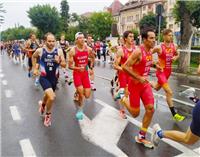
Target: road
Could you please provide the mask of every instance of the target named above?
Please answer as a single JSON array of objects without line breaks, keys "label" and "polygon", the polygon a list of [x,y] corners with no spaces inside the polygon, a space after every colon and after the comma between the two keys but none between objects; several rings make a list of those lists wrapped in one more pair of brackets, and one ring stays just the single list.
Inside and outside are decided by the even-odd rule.
[{"label": "road", "polygon": [[[169,141],[162,141],[158,147],[153,149],[148,149],[134,142],[134,137],[138,132],[140,123],[144,113],[143,105],[141,103],[141,112],[139,118],[133,119],[127,112],[128,119],[124,120],[119,117],[118,112],[119,104],[113,100],[111,92],[110,83],[109,79],[113,77],[114,72],[111,66],[108,62],[97,62],[95,69],[95,82],[97,91],[93,92],[90,99],[85,102],[84,113],[85,113],[84,120],[79,122],[75,118],[76,107],[73,100],[74,86],[64,85],[61,80],[58,86],[59,88],[56,92],[56,99],[53,107],[52,120],[52,126],[48,128],[44,127],[43,122],[43,117],[39,116],[37,102],[41,99],[43,91],[35,87],[33,79],[28,78],[26,68],[20,65],[15,65],[6,55],[0,56],[1,111],[1,156],[5,157],[16,156],[40,156],[57,157],[68,156],[72,157],[85,156],[107,156],[128,156],[141,157],[150,156],[155,157],[163,156],[167,157],[176,156],[200,156],[200,141],[192,146],[183,145]],[[158,103],[151,126],[158,122],[163,129],[174,129],[186,131],[191,121],[191,114],[192,107],[179,103],[175,103],[179,112],[187,116],[186,120],[178,123],[173,121],[166,103],[163,98],[156,98]],[[174,76],[169,79],[174,93],[174,98],[192,104],[191,102],[179,96],[178,92],[187,88],[187,86],[196,87],[199,96],[200,90],[200,83],[194,82]],[[155,76],[152,72],[151,80],[155,80]],[[164,95],[163,91],[160,91],[159,94]],[[150,138],[150,134],[148,134],[147,138]]]}]

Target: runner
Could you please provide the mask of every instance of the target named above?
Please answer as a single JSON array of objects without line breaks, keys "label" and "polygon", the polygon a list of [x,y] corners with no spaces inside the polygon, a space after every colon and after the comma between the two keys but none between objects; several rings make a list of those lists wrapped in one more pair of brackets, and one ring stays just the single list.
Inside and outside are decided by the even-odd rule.
[{"label": "runner", "polygon": [[151,49],[154,47],[155,43],[155,34],[153,30],[149,28],[145,28],[147,29],[141,31],[143,42],[143,44],[138,47],[131,55],[126,62],[122,67],[122,69],[130,75],[130,80],[128,85],[129,95],[129,101],[127,97],[123,97],[121,101],[122,105],[126,107],[133,117],[135,117],[139,116],[140,110],[140,100],[141,98],[145,108],[145,113],[143,117],[142,123],[142,127],[140,129],[138,136],[134,136],[137,143],[140,143],[149,148],[153,148],[153,144],[150,141],[146,140],[146,133],[149,126],[151,122],[154,112],[154,98],[151,86],[148,80],[149,71],[152,64],[152,54]]},{"label": "runner", "polygon": [[[97,91],[96,90],[94,83],[94,66],[95,58],[93,57],[94,58],[89,57],[88,60],[89,72],[90,78],[91,88],[93,91]],[[91,49],[92,47],[92,50],[95,56],[96,54],[94,49],[94,45],[93,40],[91,35],[88,35],[87,38],[87,47],[88,45]]]},{"label": "runner", "polygon": [[[55,36],[51,33],[47,33],[45,36],[45,44],[42,48],[38,48],[34,54],[33,53],[33,57],[34,75],[39,75],[39,66],[40,68],[40,76],[39,81],[44,91],[43,101],[39,101],[39,111],[42,115],[44,113],[46,108],[46,112],[44,120],[44,125],[48,127],[49,126],[51,125],[51,115],[52,105],[55,99],[55,91],[58,78],[58,68],[60,64],[62,67],[66,67],[66,64],[62,50],[55,47],[56,39],[55,41]],[[39,62],[36,61],[40,60],[39,61]]]},{"label": "runner", "polygon": [[38,42],[36,40],[36,36],[33,32],[32,34],[31,32],[30,37],[26,44],[26,50],[28,58],[28,68],[29,66],[28,71],[28,75],[29,79],[31,77],[32,65],[32,56],[33,54],[39,46]]},{"label": "runner", "polygon": [[[67,59],[67,51],[66,51],[69,47],[69,42],[65,40],[65,36],[63,33],[60,38],[59,44],[59,48],[61,48],[63,52],[65,59],[66,61]],[[64,68],[62,68],[63,73],[65,78],[65,82],[69,84],[69,86],[72,82],[69,83],[69,75],[68,77],[66,67]]]},{"label": "runner", "polygon": [[79,101],[78,102],[76,117],[78,120],[82,120],[83,118],[83,107],[84,97],[87,98],[89,98],[91,93],[91,88],[88,71],[88,57],[94,58],[94,55],[91,48],[87,46],[86,46],[83,33],[79,32],[75,34],[75,45],[71,50],[69,53],[69,69],[73,70],[73,74],[74,84],[76,89],[75,96],[75,100]]},{"label": "runner", "polygon": [[[182,132],[173,130],[169,130],[165,131],[160,128],[159,124],[155,124],[153,127],[153,131],[151,139],[155,146],[158,146],[160,139],[164,138],[168,138],[175,141],[180,142],[191,145],[197,142],[200,138],[200,115],[199,117],[200,111],[200,102],[198,97],[194,96],[190,96],[188,97],[196,103],[196,105],[193,109],[192,116],[192,121],[190,125],[190,126],[186,132]],[[192,89],[186,89],[188,90],[192,91],[190,90]],[[187,92],[185,91],[184,91],[185,93]],[[190,95],[191,95],[191,91],[190,93]]]},{"label": "runner", "polygon": [[177,48],[173,42],[173,34],[171,30],[169,29],[165,29],[163,32],[163,34],[164,42],[160,45],[154,48],[153,52],[157,52],[158,54],[158,62],[156,74],[158,80],[157,84],[153,84],[154,89],[158,91],[158,89],[159,91],[162,87],[165,92],[166,96],[166,100],[173,117],[173,119],[180,122],[181,121],[185,119],[185,117],[179,114],[175,111],[172,99],[173,93],[171,88],[168,82],[168,80],[171,74],[172,68],[172,62],[177,60],[179,56],[179,51],[178,53]]},{"label": "runner", "polygon": [[[134,42],[134,34],[130,31],[126,31],[123,33],[124,45],[124,46],[118,48],[118,50],[116,54],[116,57],[114,61],[114,69],[118,70],[118,75],[120,88],[116,93],[114,96],[115,98],[115,100],[120,99],[124,96],[128,98],[128,89],[129,75],[125,72],[123,71],[121,66],[126,62],[128,58],[132,53],[135,49]],[[126,118],[125,114],[125,110],[126,109],[122,108],[120,110],[120,115],[122,118]]]}]

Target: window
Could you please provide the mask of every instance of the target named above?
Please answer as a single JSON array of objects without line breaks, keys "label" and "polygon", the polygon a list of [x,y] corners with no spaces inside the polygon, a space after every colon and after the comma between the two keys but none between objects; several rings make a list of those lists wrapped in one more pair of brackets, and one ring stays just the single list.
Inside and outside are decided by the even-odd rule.
[{"label": "window", "polygon": [[143,10],[145,11],[146,10],[146,6],[143,6]]},{"label": "window", "polygon": [[127,22],[132,22],[133,20],[133,16],[128,16],[127,18]]}]

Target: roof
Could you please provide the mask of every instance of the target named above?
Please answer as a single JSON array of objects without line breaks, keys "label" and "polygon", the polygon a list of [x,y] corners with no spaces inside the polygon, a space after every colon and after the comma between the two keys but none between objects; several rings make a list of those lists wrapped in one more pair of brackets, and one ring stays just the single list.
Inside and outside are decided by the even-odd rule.
[{"label": "roof", "polygon": [[125,4],[120,10],[120,12],[125,11],[130,9],[141,8],[139,7],[143,6],[156,3],[161,2],[163,1],[161,0],[139,0],[141,1],[137,0],[135,2],[135,0],[134,1],[130,1]]}]

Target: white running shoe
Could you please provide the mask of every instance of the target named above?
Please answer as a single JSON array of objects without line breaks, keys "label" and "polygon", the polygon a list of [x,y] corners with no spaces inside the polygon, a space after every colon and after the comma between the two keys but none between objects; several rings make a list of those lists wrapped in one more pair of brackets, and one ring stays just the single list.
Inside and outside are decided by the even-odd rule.
[{"label": "white running shoe", "polygon": [[161,131],[162,130],[159,125],[160,124],[154,124],[153,127],[153,132],[151,136],[151,142],[155,145],[153,146],[158,146],[159,140],[160,142],[160,137],[158,135],[158,131]]}]

